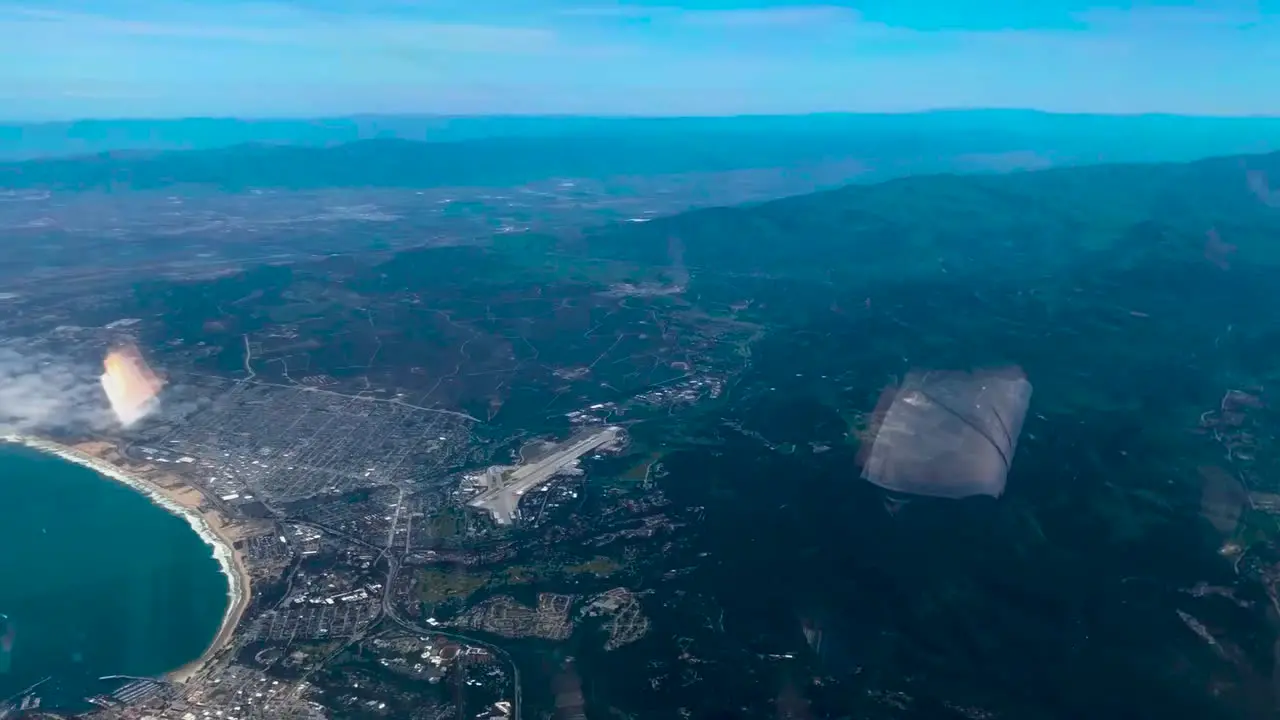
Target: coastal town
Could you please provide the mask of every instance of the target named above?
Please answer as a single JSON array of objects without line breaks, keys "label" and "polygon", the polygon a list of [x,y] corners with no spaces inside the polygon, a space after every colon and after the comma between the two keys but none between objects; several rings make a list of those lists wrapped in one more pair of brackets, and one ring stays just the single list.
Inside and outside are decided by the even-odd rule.
[{"label": "coastal town", "polygon": [[[94,720],[172,720],[334,717],[332,707],[348,708],[338,717],[456,717],[458,688],[465,688],[467,712],[493,718],[521,717],[520,673],[512,657],[495,640],[524,638],[563,642],[584,622],[599,626],[605,652],[644,638],[650,627],[641,596],[620,586],[596,595],[541,593],[532,607],[501,593],[474,604],[451,605],[490,580],[463,569],[473,563],[499,561],[508,553],[501,538],[538,525],[561,505],[575,502],[583,457],[617,455],[628,443],[623,428],[600,422],[619,409],[613,404],[570,412],[575,429],[568,437],[527,443],[514,464],[463,475],[440,475],[431,465],[468,451],[467,422],[451,415],[281,389],[231,385],[237,401],[178,424],[161,416],[100,439],[67,442],[18,434],[0,438],[78,464],[136,490],[183,520],[210,547],[227,581],[228,602],[216,636],[201,656],[159,678],[103,678],[103,691],[86,697]],[[41,685],[0,703],[0,718],[37,717],[45,711]],[[328,440],[303,418],[321,412],[344,419],[341,435]],[[607,576],[619,566],[600,560],[562,571]],[[426,707],[412,682],[452,688]],[[351,438],[377,446],[365,457],[351,451]],[[361,679],[333,684],[332,674]],[[436,474],[444,483],[422,482]],[[460,531],[472,539],[458,545]],[[274,400],[281,409],[263,412]]]},{"label": "coastal town", "polygon": [[[671,539],[702,515],[702,507],[675,507],[658,486],[665,473],[661,449],[635,447],[630,428],[647,418],[668,418],[723,395],[726,377],[684,355],[661,370],[667,379],[639,386],[633,394],[594,398],[589,363],[543,368],[554,383],[585,384],[580,396],[539,421],[500,430],[490,413],[425,402],[449,377],[421,382],[411,367],[406,379],[424,384],[425,395],[326,374],[266,376],[266,344],[292,341],[295,326],[238,338],[229,350],[239,355],[240,373],[218,374],[195,371],[208,349],[176,339],[148,346],[141,335],[142,321],[126,316],[93,327],[62,323],[52,330],[0,345],[32,358],[33,367],[71,367],[88,376],[99,357],[101,386],[86,388],[83,428],[2,434],[0,440],[73,462],[136,491],[185,522],[209,548],[227,585],[219,626],[201,653],[160,676],[109,675],[69,690],[53,675],[0,700],[0,720],[71,714],[97,720],[234,720],[254,718],[516,718],[524,717],[527,670],[542,667],[536,653],[569,647],[610,654],[625,652],[652,634],[654,599],[628,587],[641,568],[663,581],[678,581],[689,569],[666,569],[668,558],[686,549]],[[556,687],[557,707],[580,708],[584,701],[567,655],[549,677],[543,668],[535,681]]]},{"label": "coastal town", "polygon": [[[223,718],[300,718],[325,717],[308,695],[316,690],[306,679],[322,669],[341,648],[366,645],[386,655],[378,662],[401,676],[438,682],[452,672],[468,688],[486,687],[493,696],[494,718],[511,716],[513,674],[498,647],[399,619],[391,604],[389,581],[373,563],[387,551],[380,528],[337,522],[358,536],[310,522],[282,523],[256,517],[231,502],[235,499],[211,494],[227,489],[214,484],[196,485],[189,470],[200,467],[191,457],[144,451],[138,452],[100,440],[67,445],[30,437],[10,436],[2,438],[83,465],[145,494],[162,507],[186,519],[196,533],[211,547],[228,582],[228,604],[220,629],[205,654],[159,680],[137,679],[88,700],[98,707],[93,718],[150,718],[174,720],[216,716]],[[286,594],[270,605],[259,601],[251,618],[246,618],[256,582],[278,582],[288,572]],[[0,719],[39,710],[39,688],[0,707]],[[308,560],[322,555],[326,560],[313,575],[304,570]],[[373,626],[385,618],[385,627],[373,632]]]},{"label": "coastal town", "polygon": [[[396,540],[395,531],[382,536],[382,526],[338,521],[345,531],[308,521],[280,522],[254,517],[192,482],[181,471],[199,466],[189,458],[144,453],[136,461],[111,442],[94,441],[67,445],[29,437],[11,436],[3,438],[87,467],[142,492],[164,508],[186,519],[196,533],[210,545],[228,581],[229,601],[219,632],[205,654],[161,679],[133,679],[88,700],[99,709],[90,714],[100,720],[190,720],[194,718],[320,718],[328,716],[312,697],[319,691],[313,676],[328,671],[336,657],[355,646],[390,674],[390,680],[335,701],[359,706],[380,717],[402,681],[421,680],[435,685],[446,679],[467,688],[472,696],[489,695],[492,718],[518,717],[517,677],[506,654],[497,646],[460,634],[468,629],[490,630],[506,637],[538,636],[541,632],[531,625],[527,633],[498,619],[487,621],[475,613],[462,617],[449,629],[430,619],[420,624],[397,613],[391,593],[398,564],[390,555],[390,577],[374,565],[388,553],[387,539]],[[41,709],[39,687],[0,706],[0,718],[26,716]],[[287,573],[285,594],[273,602],[253,601],[255,583],[277,583]],[[438,717],[453,717],[454,709],[440,709]],[[566,613],[572,597],[559,601]],[[571,627],[561,621],[559,633]],[[545,636],[562,640],[563,633]]]},{"label": "coastal town", "polygon": [[[183,556],[168,543],[120,537],[125,520],[95,528],[96,571],[146,597],[148,603],[119,602],[122,614],[189,635],[165,660],[130,644],[132,625],[97,621],[100,603],[92,593],[61,593],[82,604],[62,617],[86,618],[62,645],[31,630],[40,607],[0,625],[0,638],[17,671],[0,676],[0,720],[83,717],[87,720],[399,719],[584,717],[584,676],[611,663],[630,668],[617,675],[650,689],[651,651],[691,667],[703,661],[676,628],[689,623],[723,637],[716,600],[691,590],[694,570],[707,559],[692,531],[706,514],[700,499],[668,496],[668,446],[683,419],[725,401],[763,328],[742,314],[752,303],[739,299],[711,314],[680,301],[689,279],[675,241],[669,274],[541,284],[517,276],[500,291],[487,286],[486,256],[456,234],[428,241],[462,254],[446,282],[422,280],[419,261],[393,252],[330,257],[275,234],[326,226],[344,238],[364,212],[312,215],[296,228],[272,221],[242,236],[254,252],[282,250],[272,261],[249,266],[217,256],[228,238],[216,231],[212,257],[199,253],[136,272],[129,255],[80,275],[0,293],[0,437],[16,457],[55,458],[88,469],[193,542]],[[158,571],[136,582],[115,577],[114,557],[159,548],[171,566],[202,573],[200,589],[182,586]],[[548,212],[581,207],[583,190],[559,185],[528,197]],[[138,223],[189,211],[179,200],[159,199]],[[101,625],[110,626],[97,657],[81,652]],[[439,202],[470,196],[506,207],[507,202],[470,189]],[[163,234],[145,252],[185,243]],[[671,609],[688,604],[695,617],[671,619]],[[63,557],[35,558],[32,562],[61,569]]]}]

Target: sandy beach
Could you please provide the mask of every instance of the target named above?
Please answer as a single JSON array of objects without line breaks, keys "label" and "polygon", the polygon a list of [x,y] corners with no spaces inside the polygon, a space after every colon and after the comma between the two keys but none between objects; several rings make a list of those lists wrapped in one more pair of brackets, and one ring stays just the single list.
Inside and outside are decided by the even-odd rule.
[{"label": "sandy beach", "polygon": [[229,642],[250,600],[250,577],[244,557],[234,546],[242,534],[217,511],[199,509],[203,499],[202,494],[175,475],[163,471],[148,463],[136,463],[121,456],[113,444],[106,442],[87,442],[69,446],[30,436],[0,436],[0,442],[16,443],[82,465],[143,493],[158,505],[186,520],[192,528],[211,548],[228,582],[229,603],[219,630],[210,646],[200,658],[169,673],[166,678],[183,683],[199,674]]}]

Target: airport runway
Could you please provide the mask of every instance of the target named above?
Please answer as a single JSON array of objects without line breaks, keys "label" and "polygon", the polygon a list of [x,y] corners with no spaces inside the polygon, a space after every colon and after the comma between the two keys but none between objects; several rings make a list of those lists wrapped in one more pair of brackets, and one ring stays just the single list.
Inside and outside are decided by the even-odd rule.
[{"label": "airport runway", "polygon": [[608,427],[552,453],[539,461],[517,467],[508,477],[505,485],[487,490],[468,504],[473,507],[487,509],[498,524],[510,524],[514,518],[520,497],[544,482],[582,456],[616,439],[621,428]]}]

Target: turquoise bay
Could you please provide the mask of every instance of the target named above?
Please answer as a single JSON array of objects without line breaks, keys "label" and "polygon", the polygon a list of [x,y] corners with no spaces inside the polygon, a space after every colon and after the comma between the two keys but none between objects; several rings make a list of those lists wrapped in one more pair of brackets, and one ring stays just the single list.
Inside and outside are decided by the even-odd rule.
[{"label": "turquoise bay", "polygon": [[19,446],[0,443],[0,614],[7,615],[14,631],[8,672],[0,675],[0,700],[46,677],[54,676],[65,700],[95,688],[94,679],[108,675],[154,676],[170,672],[200,657],[215,637],[228,604],[228,585],[211,550],[186,522],[133,489],[81,466]]}]

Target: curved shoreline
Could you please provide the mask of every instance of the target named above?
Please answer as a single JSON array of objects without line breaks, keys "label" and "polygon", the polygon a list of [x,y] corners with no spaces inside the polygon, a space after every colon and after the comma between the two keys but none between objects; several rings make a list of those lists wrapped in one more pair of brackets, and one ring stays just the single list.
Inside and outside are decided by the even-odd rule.
[{"label": "curved shoreline", "polygon": [[105,459],[96,457],[76,448],[34,437],[15,435],[0,436],[0,442],[20,445],[80,465],[142,493],[156,505],[185,520],[201,539],[212,548],[213,555],[228,583],[228,605],[219,628],[210,645],[197,659],[165,674],[166,679],[178,682],[185,682],[202,670],[215,655],[225,647],[240,621],[250,597],[250,577],[242,557],[234,548],[234,540],[213,524],[199,510],[172,497],[170,489],[131,475],[124,469]]}]

